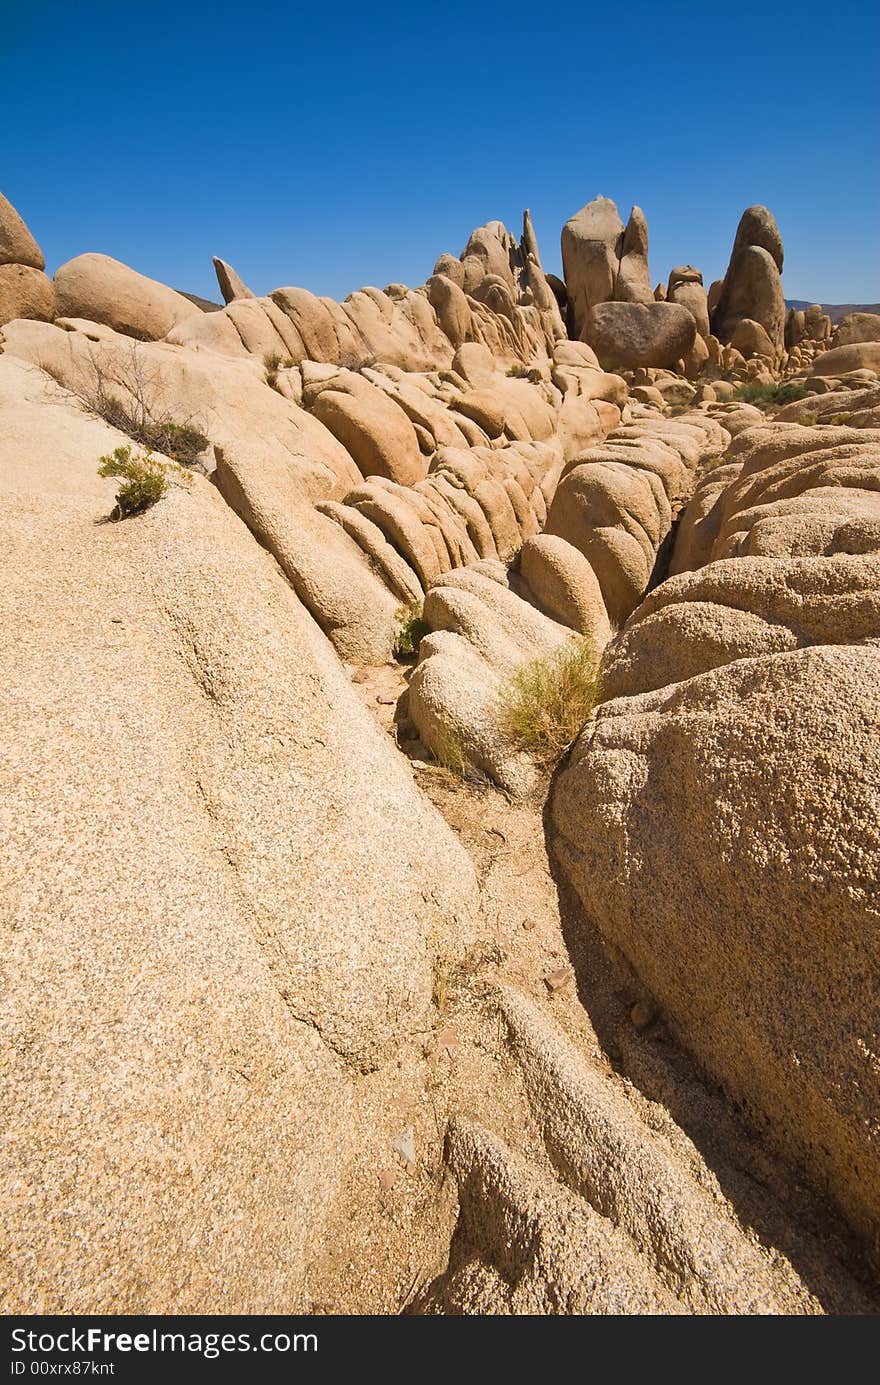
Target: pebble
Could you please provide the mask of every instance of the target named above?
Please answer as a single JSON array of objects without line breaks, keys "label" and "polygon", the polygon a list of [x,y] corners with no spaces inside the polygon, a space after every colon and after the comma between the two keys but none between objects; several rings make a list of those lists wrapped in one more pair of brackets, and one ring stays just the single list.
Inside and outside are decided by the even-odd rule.
[{"label": "pebble", "polygon": [[455,1053],[461,1045],[460,1039],[455,1029],[451,1027],[447,1027],[438,1035],[437,1042],[438,1049],[445,1050],[449,1057],[453,1057]]},{"label": "pebble", "polygon": [[413,1128],[409,1127],[392,1140],[392,1148],[410,1165],[415,1165],[416,1159]]},{"label": "pebble", "polygon": [[395,1169],[384,1169],[379,1173],[378,1178],[379,1185],[382,1190],[390,1190],[396,1181],[397,1173]]},{"label": "pebble", "polygon": [[561,968],[545,976],[545,983],[551,992],[556,992],[568,983],[571,977],[571,971],[567,968]]},{"label": "pebble", "polygon": [[637,1001],[632,1007],[630,1011],[630,1020],[636,1029],[642,1030],[648,1027],[656,1017],[656,1012],[652,1006],[648,1003],[643,1001]]}]

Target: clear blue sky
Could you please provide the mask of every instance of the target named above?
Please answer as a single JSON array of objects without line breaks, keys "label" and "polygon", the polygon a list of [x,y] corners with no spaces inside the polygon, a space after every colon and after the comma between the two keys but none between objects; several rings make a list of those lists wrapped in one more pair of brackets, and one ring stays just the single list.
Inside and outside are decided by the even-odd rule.
[{"label": "clear blue sky", "polygon": [[648,216],[654,281],[683,261],[697,264],[708,282],[724,271],[739,214],[751,202],[767,203],[777,216],[786,246],[785,295],[831,302],[880,301],[880,179],[878,175],[880,6],[875,3],[660,3],[524,5],[483,0],[437,4],[289,4],[0,0],[0,187],[20,209],[43,247],[50,271],[75,254],[99,249],[177,287],[217,298],[210,255],[228,258],[257,293],[291,283],[340,298],[361,284],[422,283],[442,250],[460,251],[472,227],[497,217],[518,230],[523,207],[531,206],[546,268],[559,270],[559,234],[563,221],[598,192],[614,198],[624,215],[638,202]]}]

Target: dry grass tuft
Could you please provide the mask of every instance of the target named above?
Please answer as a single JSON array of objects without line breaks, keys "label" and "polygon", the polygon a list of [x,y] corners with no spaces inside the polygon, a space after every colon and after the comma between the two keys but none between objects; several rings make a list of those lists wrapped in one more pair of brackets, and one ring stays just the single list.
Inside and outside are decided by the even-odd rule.
[{"label": "dry grass tuft", "polygon": [[501,694],[501,715],[504,728],[515,742],[542,763],[551,764],[557,761],[580,732],[593,710],[599,695],[598,657],[590,640],[572,639],[551,656],[527,664],[514,675]]}]

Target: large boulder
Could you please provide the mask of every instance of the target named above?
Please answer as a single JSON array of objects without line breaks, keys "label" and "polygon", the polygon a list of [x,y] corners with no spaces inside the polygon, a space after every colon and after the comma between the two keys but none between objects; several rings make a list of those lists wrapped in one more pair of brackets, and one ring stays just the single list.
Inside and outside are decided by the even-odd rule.
[{"label": "large boulder", "polygon": [[561,236],[562,261],[570,315],[569,327],[573,335],[583,339],[583,331],[589,312],[594,306],[612,298],[619,268],[624,232],[624,227],[614,202],[601,196],[589,203],[565,223]]},{"label": "large boulder", "polygon": [[730,340],[730,346],[739,351],[746,360],[755,355],[771,362],[775,360],[777,353],[773,343],[764,328],[759,323],[747,318],[742,318],[737,323]]},{"label": "large boulder", "polygon": [[648,230],[644,212],[637,206],[632,209],[624,234],[618,272],[614,287],[614,297],[616,301],[635,302],[649,304],[655,301],[650,279],[648,256]]},{"label": "large boulder", "polygon": [[0,327],[17,318],[51,321],[55,315],[55,300],[52,282],[41,270],[20,264],[0,264]]},{"label": "large boulder", "polygon": [[691,494],[693,473],[699,464],[729,443],[729,434],[705,414],[695,413],[679,419],[659,418],[652,414],[617,429],[607,440],[571,459],[557,488],[547,518],[544,537],[557,536],[581,554],[595,575],[612,625],[620,626],[638,605],[651,579],[661,546],[671,531],[673,506]]},{"label": "large boulder", "polygon": [[831,377],[842,376],[857,370],[868,370],[880,374],[880,341],[865,341],[860,343],[838,346],[819,354],[810,365],[809,374],[813,376]]},{"label": "large boulder", "polygon": [[515,673],[530,661],[554,656],[571,636],[571,631],[520,598],[507,584],[507,575],[501,564],[489,561],[444,574],[427,590],[422,617],[432,633],[421,640],[418,663],[409,684],[406,709],[422,740],[440,762],[460,772],[473,769],[489,777],[512,795],[524,795],[535,785],[536,771],[530,756],[516,744],[501,714],[501,703]]},{"label": "large boulder", "polygon": [[781,352],[784,346],[785,323],[787,314],[779,272],[770,252],[759,246],[747,246],[735,256],[726,279],[723,293],[712,319],[713,332],[721,340],[729,343],[739,322],[744,319],[754,320],[763,327],[776,350]]},{"label": "large boulder", "polygon": [[[678,1037],[781,1150],[809,1170],[869,1239],[880,1225],[880,1160],[877,1147],[876,988],[880,926],[876,882],[880,858],[880,755],[873,729],[880,714],[880,652],[870,645],[821,647],[744,658],[692,677],[676,663],[675,647],[686,660],[690,641],[670,633],[668,684],[655,692],[620,696],[604,704],[576,749],[552,801],[558,851],[590,917],[635,969]],[[715,624],[738,617],[718,608]]]},{"label": "large boulder", "polygon": [[44,323],[17,321],[4,328],[6,352],[41,365],[93,406],[100,389],[117,397],[134,417],[143,406],[148,415],[199,428],[208,436],[216,463],[214,479],[229,503],[275,557],[297,593],[345,659],[370,664],[383,663],[390,655],[394,639],[396,611],[400,602],[353,537],[331,520],[313,509],[314,502],[340,500],[364,479],[348,451],[318,419],[266,384],[262,367],[254,360],[234,360],[203,351],[181,351],[163,343],[139,343],[96,325],[67,323],[71,330]]},{"label": "large boulder", "polygon": [[806,331],[805,316],[803,309],[790,308],[787,314],[784,329],[784,346],[786,350],[790,350],[801,343],[807,335]]},{"label": "large boulder", "polygon": [[648,367],[671,367],[687,353],[693,345],[696,334],[696,322],[691,312],[681,304],[653,302],[649,304],[604,302],[591,308],[584,318],[582,329],[583,338],[595,351],[603,366],[627,368]]},{"label": "large boulder", "polygon": [[66,262],[55,273],[55,289],[58,317],[85,319],[104,324],[121,333],[145,341],[162,339],[177,325],[201,312],[191,301],[167,286],[145,276],[126,265],[104,254],[86,253]]},{"label": "large boulder", "polygon": [[664,301],[680,304],[688,309],[696,322],[698,334],[707,341],[710,333],[707,295],[703,283],[702,273],[691,265],[674,268],[670,274]]},{"label": "large boulder", "polygon": [[824,312],[820,304],[812,304],[804,311],[804,319],[806,335],[813,341],[821,343],[831,337],[832,327],[830,316]]},{"label": "large boulder", "polygon": [[880,341],[880,314],[872,313],[857,313],[846,315],[838,324],[835,335],[835,345],[841,346]]},{"label": "large boulder", "polygon": [[462,287],[467,294],[472,294],[485,276],[498,276],[512,292],[516,289],[511,260],[519,253],[516,239],[499,220],[474,229],[460,258],[464,271]]},{"label": "large boulder", "polygon": [[0,603],[3,989],[3,1130],[0,1302],[5,1313],[180,1313],[308,1311],[315,1256],[353,1160],[363,1157],[362,1130],[398,1117],[370,1106],[361,1075],[427,1022],[431,992],[431,941],[442,937],[444,952],[475,901],[471,863],[360,704],[333,651],[266,554],[204,478],[177,485],[149,512],[118,524],[99,523],[113,505],[114,482],[97,477],[96,460],[125,441],[40,372],[5,353],[0,360]]},{"label": "large boulder", "polygon": [[0,265],[12,264],[28,266],[41,272],[45,267],[45,261],[39,246],[23,220],[12,204],[0,192]]},{"label": "large boulder", "polygon": [[787,312],[780,278],[783,262],[782,239],[774,218],[766,207],[754,206],[746,209],[739,224],[725,278],[715,294],[710,291],[709,308],[713,333],[723,342],[729,342],[739,320],[745,317],[758,322],[766,331],[777,352],[783,351]]},{"label": "large boulder", "polygon": [[341,370],[328,377],[304,382],[303,402],[310,411],[349,452],[363,476],[381,476],[403,484],[412,484],[427,473],[427,464],[421,453],[413,425],[400,405],[385,392],[356,372]]},{"label": "large boulder", "polygon": [[781,234],[772,213],[765,206],[758,204],[747,208],[742,215],[736,232],[729,269],[739,253],[749,246],[758,246],[766,250],[771,256],[780,274],[783,268],[784,252]]},{"label": "large boulder", "polygon": [[[246,359],[232,359],[203,351],[182,351],[163,343],[142,343],[94,323],[68,320],[65,327],[30,321],[13,322],[4,327],[5,352],[45,368],[62,385],[97,410],[108,395],[116,399],[131,419],[165,420],[199,429],[213,447],[228,457],[261,463],[279,463],[289,475],[292,491],[307,502],[340,497],[361,480],[361,473],[344,447],[310,414],[266,384],[262,363]],[[204,318],[217,318],[219,313],[205,313]]]},{"label": "large boulder", "polygon": [[557,535],[539,534],[527,540],[520,553],[520,571],[534,603],[551,618],[577,631],[589,639],[599,653],[611,637],[611,628],[598,580],[587,559],[571,544]]},{"label": "large boulder", "polygon": [[212,259],[219,286],[224,300],[226,304],[242,298],[251,298],[255,296],[231,265],[216,256]]},{"label": "large boulder", "polygon": [[671,578],[649,595],[606,653],[601,674],[606,698],[559,783],[553,806],[559,852],[591,918],[637,973],[673,1031],[781,1151],[830,1194],[869,1244],[880,1226],[880,1166],[876,1117],[880,1090],[876,1051],[876,978],[880,957],[880,752],[875,731],[880,705],[880,654],[874,641],[880,620],[880,431],[774,423],[741,431],[720,464],[707,471],[682,521]]}]

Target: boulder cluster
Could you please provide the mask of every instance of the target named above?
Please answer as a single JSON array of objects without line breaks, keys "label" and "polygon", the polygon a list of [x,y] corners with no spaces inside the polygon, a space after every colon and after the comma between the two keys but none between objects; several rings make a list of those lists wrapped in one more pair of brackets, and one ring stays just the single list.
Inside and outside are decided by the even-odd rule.
[{"label": "boulder cluster", "polygon": [[[631,1024],[690,1054],[692,1082],[717,1088],[794,1187],[813,1187],[868,1263],[880,1236],[880,1062],[876,1029],[880,925],[880,317],[856,311],[834,327],[820,308],[785,310],[781,233],[764,206],[743,213],[724,277],[706,290],[700,269],[683,263],[652,288],[645,215],[598,197],[562,228],[564,282],[544,272],[529,212],[519,239],[496,220],[474,230],[460,255],[442,254],[422,286],[363,287],[339,303],[290,285],[257,297],[228,262],[214,258],[223,306],[205,305],[100,253],[78,254],[48,278],[40,248],[13,206],[0,197],[0,498],[3,912],[10,977],[3,1042],[10,1067],[2,1307],[31,1312],[287,1311],[312,1304],[310,1284],[328,1265],[379,1124],[394,1122],[398,1157],[415,1166],[403,1097],[445,1012],[447,980],[516,950],[485,943],[498,897],[496,855],[480,870],[414,778],[409,763],[534,819],[559,865],[571,932],[601,939],[636,1003]],[[520,1115],[495,1129],[459,1114],[435,1139],[458,1194],[454,1254],[418,1303],[423,1311],[821,1312],[810,1282],[739,1220],[669,1112],[654,1056],[645,1102],[574,1045],[580,1011],[561,1029],[493,973],[491,1022],[473,1001],[479,1034],[508,1034],[502,1062],[469,1067],[470,1097]],[[596,699],[554,774],[501,713],[518,678],[586,650]],[[168,465],[168,494],[137,517],[109,525],[115,486],[96,466],[119,447],[144,448]],[[366,711],[357,690],[371,679],[393,711],[392,737]],[[539,998],[565,985],[558,961]],[[509,1147],[520,1119],[528,1158]]]}]

